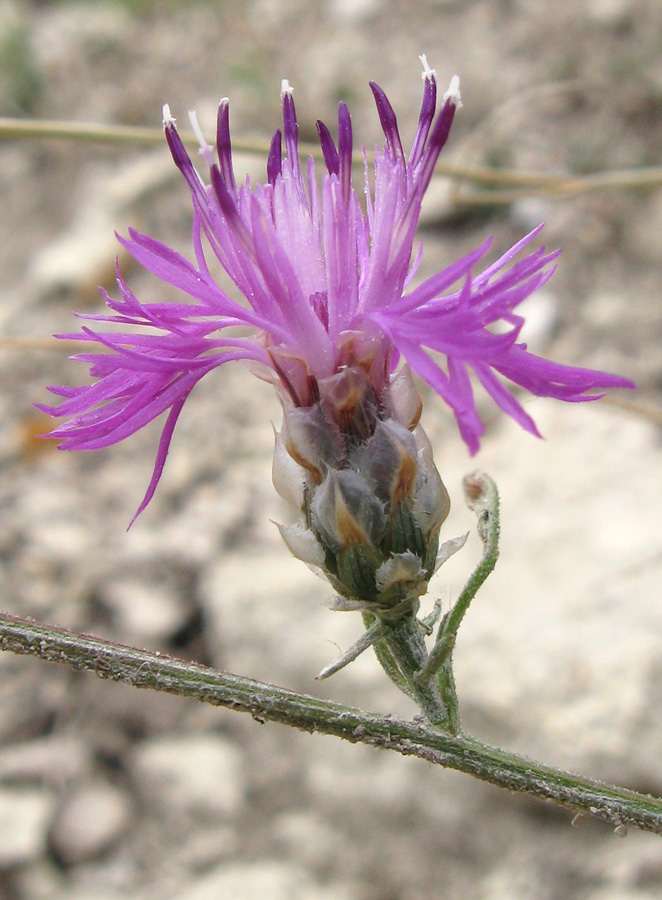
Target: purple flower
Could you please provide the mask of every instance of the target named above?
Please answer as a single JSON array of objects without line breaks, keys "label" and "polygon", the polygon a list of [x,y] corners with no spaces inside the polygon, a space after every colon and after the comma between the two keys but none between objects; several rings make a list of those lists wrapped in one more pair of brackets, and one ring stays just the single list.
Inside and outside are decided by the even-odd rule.
[{"label": "purple flower", "polygon": [[[57,336],[94,345],[94,350],[74,357],[89,364],[93,384],[81,387],[50,387],[63,401],[40,409],[68,420],[51,432],[63,449],[93,450],[116,443],[167,411],[152,479],[138,513],[148,504],[159,480],[178,415],[195,384],[212,369],[236,359],[249,359],[277,385],[286,406],[308,409],[320,400],[320,384],[354,367],[366,371],[378,402],[402,358],[451,406],[470,453],[476,453],[484,427],[477,414],[470,371],[503,410],[534,435],[539,432],[503,379],[538,395],[573,401],[596,399],[595,390],[633,386],[628,380],[588,369],[561,365],[533,355],[518,339],[523,320],[514,309],[551,276],[558,251],[547,253],[543,247],[519,256],[539,233],[539,226],[478,275],[473,269],[489,249],[490,240],[411,290],[407,288],[420,259],[411,255],[422,201],[461,99],[455,76],[436,113],[436,78],[424,58],[424,91],[418,126],[409,156],[405,156],[394,111],[381,88],[371,85],[385,138],[385,147],[376,150],[371,178],[365,152],[365,209],[352,186],[352,124],[346,105],[339,105],[337,144],[323,123],[316,123],[327,173],[318,182],[312,157],[302,170],[298,153],[298,128],[291,88],[282,82],[283,130],[275,132],[268,157],[266,184],[237,183],[233,172],[227,99],[219,105],[216,158],[200,134],[202,156],[209,167],[209,184],[198,175],[182,143],[167,105],[164,109],[165,136],[175,162],[190,187],[193,205],[193,263],[157,240],[132,230],[118,240],[145,269],[182,292],[186,302],[140,303],[118,271],[119,300],[102,291],[110,313],[80,318],[131,327],[106,333],[84,325],[80,333]],[[248,303],[235,302],[210,274],[206,257],[212,253]],[[237,336],[236,326],[250,326],[252,336]]]}]

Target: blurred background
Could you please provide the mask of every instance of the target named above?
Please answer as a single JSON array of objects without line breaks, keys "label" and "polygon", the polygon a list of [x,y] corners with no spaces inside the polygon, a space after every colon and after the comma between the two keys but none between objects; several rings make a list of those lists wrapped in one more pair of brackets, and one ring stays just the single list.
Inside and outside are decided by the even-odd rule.
[{"label": "blurred background", "polygon": [[[661,838],[634,832],[621,841],[606,824],[588,821],[571,829],[571,814],[411,759],[254,722],[248,717],[106,682],[38,660],[0,656],[0,900],[153,900],[254,900],[646,900],[662,891]],[[273,392],[239,365],[215,372],[200,384],[185,407],[156,498],[130,531],[125,532],[152,473],[158,426],[104,452],[66,455],[36,436],[51,426],[31,405],[48,399],[45,385],[80,382],[86,374],[49,335],[76,328],[72,311],[101,311],[98,284],[113,290],[114,233],[135,226],[189,254],[191,201],[166,149],[25,138],[0,142],[0,602],[6,610],[383,712],[414,715],[369,653],[327,682],[313,683],[315,673],[360,635],[359,616],[327,610],[330,588],[290,557],[271,521],[289,516],[271,485],[272,423],[281,420]],[[662,673],[660,411],[662,407],[662,191],[610,190],[569,198],[521,195],[504,202],[467,203],[468,189],[441,176],[433,183],[423,217],[423,278],[494,234],[494,256],[543,220],[545,245],[564,247],[556,276],[527,306],[529,346],[558,360],[615,371],[638,381],[637,397],[579,406],[526,400],[546,440],[538,441],[483,407],[489,430],[477,460],[470,460],[450,416],[437,398],[425,394],[424,423],[454,504],[445,537],[471,530],[470,543],[438,573],[430,592],[448,609],[480,554],[471,514],[462,507],[460,478],[477,465],[493,475],[503,495],[502,558],[459,632],[456,671],[464,725],[477,736],[562,767],[662,794]],[[265,141],[278,126],[280,80],[294,85],[302,139],[313,140],[315,118],[333,126],[339,99],[349,102],[357,141],[370,151],[381,135],[367,82],[375,79],[390,95],[407,147],[417,120],[421,91],[419,53],[425,52],[442,86],[458,73],[464,102],[447,149],[446,162],[576,175],[662,164],[662,8],[657,0],[403,0],[284,0],[60,2],[0,1],[0,115],[159,127],[164,101],[183,125],[193,107],[211,141],[218,98],[230,96],[233,135]],[[123,258],[123,271],[141,300],[172,295]],[[265,159],[236,154],[235,169],[260,177]]]}]

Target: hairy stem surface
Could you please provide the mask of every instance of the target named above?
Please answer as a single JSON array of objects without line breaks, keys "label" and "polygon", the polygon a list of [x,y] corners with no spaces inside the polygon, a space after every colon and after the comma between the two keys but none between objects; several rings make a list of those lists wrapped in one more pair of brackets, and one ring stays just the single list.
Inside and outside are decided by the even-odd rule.
[{"label": "hairy stem surface", "polygon": [[139,687],[164,691],[251,714],[258,721],[274,721],[310,732],[318,732],[419,757],[429,762],[464,772],[509,790],[526,793],[605,820],[620,829],[629,825],[662,835],[662,800],[551,768],[463,735],[453,736],[420,724],[374,714],[191,663],[0,613],[0,649],[64,663],[77,670],[90,670],[102,677]]}]

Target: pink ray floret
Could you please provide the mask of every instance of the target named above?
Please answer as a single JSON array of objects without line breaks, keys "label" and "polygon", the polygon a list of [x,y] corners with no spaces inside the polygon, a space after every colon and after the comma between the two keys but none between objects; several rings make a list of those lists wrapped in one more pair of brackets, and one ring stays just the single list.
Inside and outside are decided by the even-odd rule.
[{"label": "pink ray floret", "polygon": [[[572,402],[597,399],[606,388],[634,387],[627,379],[584,368],[561,365],[532,354],[518,338],[523,320],[515,311],[519,304],[550,278],[557,252],[529,248],[543,226],[538,227],[480,273],[474,270],[490,246],[490,240],[410,290],[408,285],[419,260],[411,256],[422,201],[461,100],[455,77],[437,109],[437,79],[424,60],[424,90],[418,126],[408,158],[404,152],[395,114],[381,87],[371,85],[386,143],[375,151],[372,173],[365,162],[365,205],[360,202],[352,183],[353,147],[351,118],[344,102],[339,107],[337,144],[323,122],[317,125],[326,172],[319,182],[312,157],[303,168],[298,154],[298,128],[292,91],[287,81],[282,88],[283,130],[275,133],[268,156],[266,183],[236,182],[233,170],[227,99],[220,102],[215,153],[201,138],[201,154],[210,169],[207,182],[200,177],[183,145],[168,107],[164,107],[164,133],[174,160],[190,188],[192,198],[194,263],[154,238],[132,230],[118,240],[143,268],[184,294],[187,302],[140,303],[117,270],[118,299],[102,291],[109,313],[81,318],[130,328],[105,332],[86,326],[74,334],[59,335],[97,348],[74,357],[88,363],[93,383],[80,387],[50,387],[62,402],[39,408],[66,420],[52,432],[62,449],[92,450],[116,443],[167,412],[153,476],[139,511],[149,502],[158,483],[178,416],[192,388],[211,370],[233,360],[248,359],[281,386],[294,406],[309,407],[316,399],[316,383],[369,356],[387,381],[402,358],[451,408],[470,453],[476,453],[484,427],[477,413],[471,373],[504,412],[533,434],[539,434],[533,421],[513,394],[508,382],[535,394]],[[247,302],[233,300],[211,275],[206,258],[212,253]]]}]

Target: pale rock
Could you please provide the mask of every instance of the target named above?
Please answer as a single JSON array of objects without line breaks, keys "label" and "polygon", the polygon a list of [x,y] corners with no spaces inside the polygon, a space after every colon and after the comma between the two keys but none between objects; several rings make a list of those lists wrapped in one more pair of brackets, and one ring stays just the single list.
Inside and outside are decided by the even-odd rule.
[{"label": "pale rock", "polygon": [[106,165],[98,164],[92,166],[81,178],[77,188],[80,198],[76,213],[66,229],[39,250],[33,259],[30,271],[31,279],[39,291],[45,293],[63,289],[74,289],[93,292],[99,281],[113,278],[115,257],[125,252],[117,242],[115,235],[116,221],[127,216],[121,214],[130,203],[167,182],[173,175],[171,162],[164,153],[156,152],[130,161],[109,171]]},{"label": "pale rock", "polygon": [[113,271],[108,263],[117,255],[118,247],[113,230],[113,216],[99,201],[83,204],[70,228],[44,247],[34,259],[31,267],[30,276],[37,290],[47,294],[58,290],[87,289],[93,290],[94,284],[101,280],[100,273],[109,274]]},{"label": "pale rock", "polygon": [[343,836],[324,819],[320,810],[311,808],[306,810],[295,810],[284,813],[273,822],[273,830],[280,844],[287,848],[288,857],[297,859],[301,864],[318,870],[322,867],[332,865],[342,851]]},{"label": "pale rock", "polygon": [[[261,544],[225,555],[208,567],[200,583],[200,593],[212,649],[217,648],[219,665],[244,671],[254,678],[285,683],[301,673],[312,680],[315,674],[338,654],[338,646],[350,647],[362,631],[360,617],[355,614],[328,611],[327,605],[335,594],[327,581],[311,572],[305,564],[291,556],[281,539],[275,526],[268,522],[271,543],[267,546]],[[354,678],[359,676],[359,668],[353,663]]]},{"label": "pale rock", "polygon": [[331,754],[324,745],[318,742],[310,750],[306,775],[309,791],[316,797],[321,808],[338,805],[379,803],[392,810],[409,805],[411,801],[411,771],[403,763],[398,754],[378,751],[371,747],[362,746],[338,745]]},{"label": "pale rock", "polygon": [[205,827],[191,829],[184,839],[179,842],[171,857],[175,864],[182,869],[206,870],[218,864],[220,860],[236,858],[242,847],[241,834],[231,826],[226,824],[212,825],[205,823]]},{"label": "pale rock", "polygon": [[422,227],[430,227],[447,221],[457,213],[457,206],[455,199],[459,190],[459,182],[450,178],[436,175],[431,181],[422,201],[421,211],[419,222]]},{"label": "pale rock", "polygon": [[530,351],[540,355],[548,345],[553,335],[558,318],[558,299],[556,295],[542,288],[519,305],[517,313],[526,319],[517,340],[525,343]]},{"label": "pale rock", "polygon": [[42,518],[33,525],[33,538],[36,552],[43,559],[58,563],[66,561],[73,562],[89,552],[94,543],[94,536],[84,522],[56,516]]},{"label": "pale rock", "polygon": [[[509,217],[513,224],[519,228],[523,229],[525,233],[531,231],[544,222],[548,222],[553,214],[553,207],[549,200],[539,197],[524,197],[516,201],[510,206],[509,213]],[[543,234],[539,238],[545,235],[543,230]]]},{"label": "pale rock", "polygon": [[[31,45],[39,62],[47,71],[63,67],[68,68],[72,66],[72,60],[80,61],[84,49],[96,46],[103,47],[114,41],[118,43],[124,39],[127,31],[131,26],[128,10],[114,3],[96,3],[90,9],[74,6],[48,8],[32,21]],[[80,69],[75,68],[70,77],[80,77]]]},{"label": "pale rock", "polygon": [[131,770],[136,789],[157,809],[173,814],[180,812],[208,818],[224,818],[236,811],[241,804],[245,793],[245,781],[242,765],[242,756],[234,746],[222,738],[212,734],[201,734],[183,737],[166,737],[147,740],[138,745],[132,753]]},{"label": "pale rock", "polygon": [[[12,873],[12,886],[15,892],[16,896],[33,900],[58,900],[66,895],[66,900],[81,900],[75,894],[67,889],[62,871],[49,856],[45,855],[30,863],[15,869]],[[99,896],[93,900],[110,900],[104,892],[99,892]]]},{"label": "pale rock", "polygon": [[67,864],[77,864],[95,857],[113,845],[127,828],[131,818],[131,805],[126,793],[107,783],[97,781],[83,786],[65,799],[55,819],[50,836],[51,843],[60,858]]},{"label": "pale rock", "polygon": [[[496,480],[501,494],[501,554],[495,571],[476,597],[463,623],[455,652],[456,677],[461,705],[480,709],[516,736],[519,751],[553,761],[567,768],[584,769],[611,759],[611,778],[617,778],[616,764],[653,772],[659,768],[659,704],[656,700],[656,675],[662,665],[662,609],[656,601],[662,576],[659,537],[659,493],[652,486],[662,466],[662,454],[653,425],[605,406],[566,406],[538,400],[528,406],[547,441],[536,441],[506,421],[485,439],[479,465]],[[439,573],[449,597],[456,597],[480,549],[474,531],[466,547]],[[452,460],[444,475],[447,485],[457,484],[469,466]],[[449,520],[449,528],[468,521],[457,503]]]},{"label": "pale rock", "polygon": [[40,788],[23,788],[3,786],[0,789],[0,868],[4,868],[24,864],[39,857],[46,849],[48,827],[53,813],[54,797],[52,793]]},{"label": "pale rock", "polygon": [[334,22],[339,22],[351,25],[358,24],[368,19],[377,12],[383,0],[332,0],[329,11],[330,16]]},{"label": "pale rock", "polygon": [[609,25],[617,25],[625,21],[632,11],[633,3],[629,0],[588,0],[587,5],[587,10],[589,17],[600,24]]},{"label": "pale rock", "polygon": [[504,861],[483,875],[481,887],[482,889],[481,896],[489,897],[489,900],[528,900],[539,895],[540,886],[535,868],[530,862],[522,860],[517,866],[513,866],[513,860],[508,856]]},{"label": "pale rock", "polygon": [[616,887],[607,886],[599,888],[586,894],[586,900],[655,900],[656,895],[645,889],[639,889],[633,886],[625,887],[620,886]]},{"label": "pale rock", "polygon": [[301,867],[277,861],[263,860],[250,863],[240,863],[220,866],[204,878],[177,894],[175,900],[240,900],[303,900],[350,900],[353,896],[342,882],[336,882],[326,886],[322,886],[311,879]]},{"label": "pale rock", "polygon": [[118,628],[123,635],[130,635],[135,640],[152,642],[165,639],[177,632],[184,624],[188,615],[189,608],[180,595],[175,584],[167,584],[162,581],[146,582],[140,579],[127,577],[110,580],[101,586],[101,595],[106,605],[111,609]]},{"label": "pale rock", "polygon": [[[0,779],[5,780],[29,779],[43,781],[56,785],[82,776],[88,769],[91,763],[89,747],[82,740],[71,736],[54,736],[23,743],[9,745],[0,749]],[[2,658],[9,661],[11,657],[7,656]]]}]

